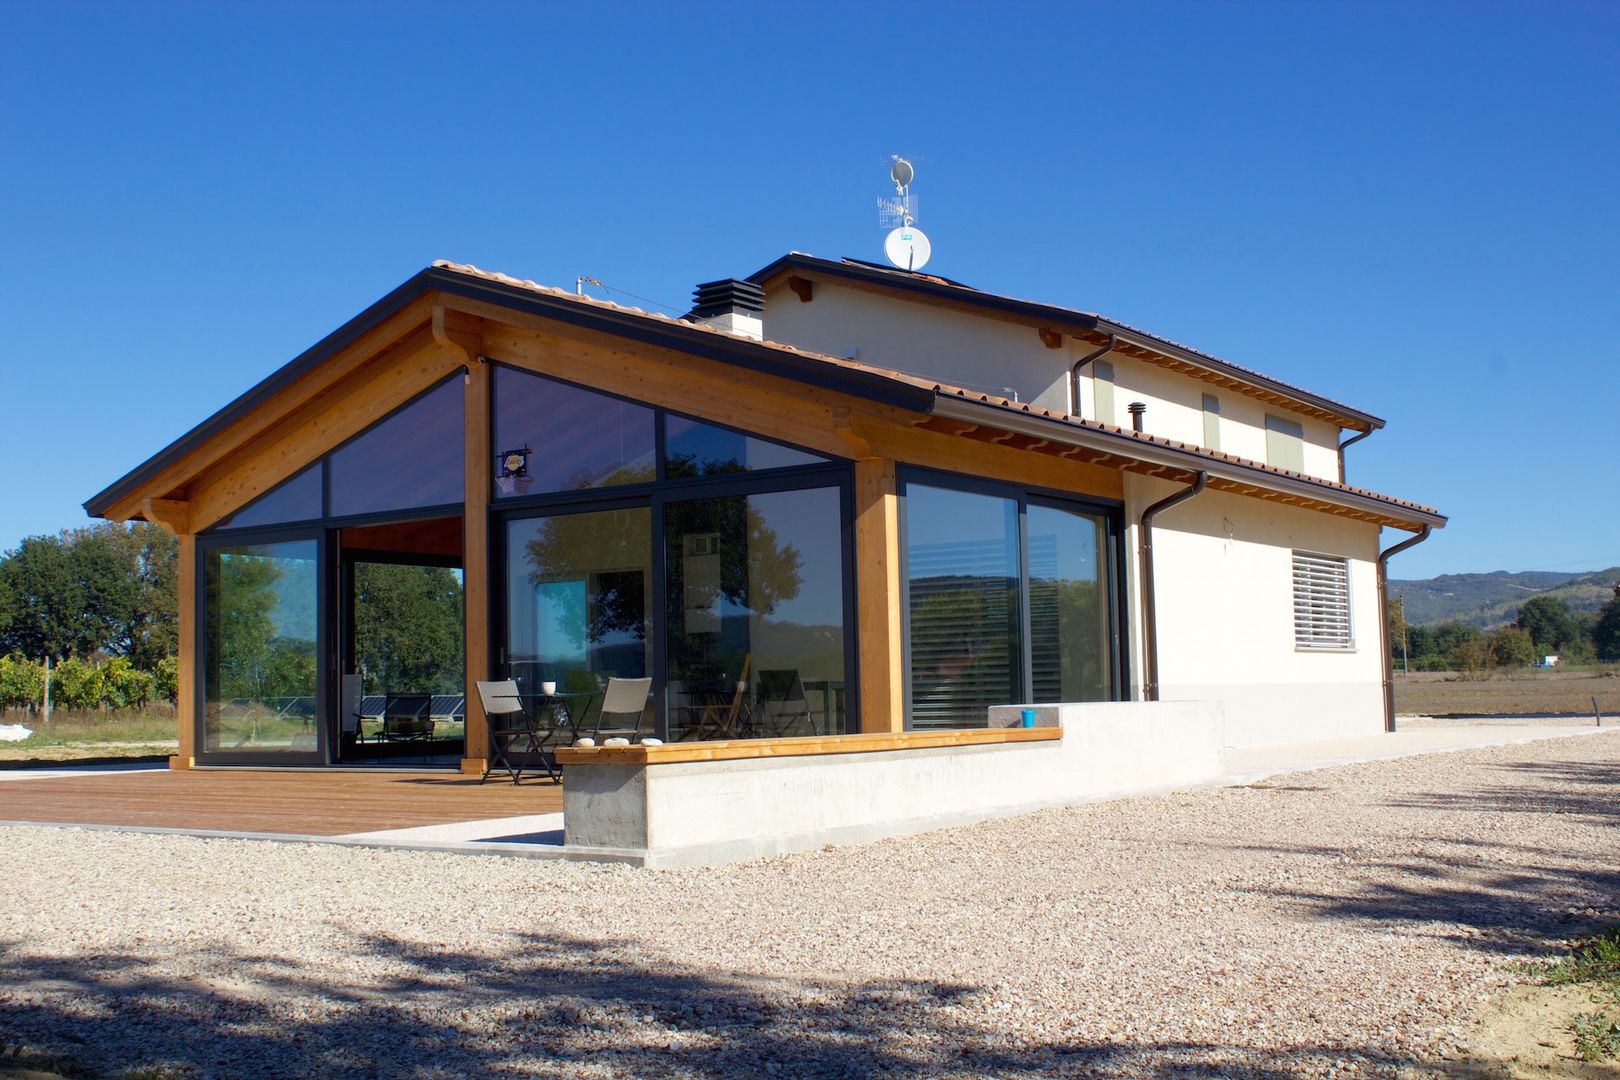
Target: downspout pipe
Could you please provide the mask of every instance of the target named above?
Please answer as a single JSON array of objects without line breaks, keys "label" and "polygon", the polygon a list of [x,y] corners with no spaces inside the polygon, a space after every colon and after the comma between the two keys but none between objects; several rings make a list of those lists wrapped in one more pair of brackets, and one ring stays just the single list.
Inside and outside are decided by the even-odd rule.
[{"label": "downspout pipe", "polygon": [[1359,433],[1346,440],[1338,445],[1338,461],[1339,483],[1346,483],[1345,451],[1348,447],[1370,436],[1377,428],[1371,428]]},{"label": "downspout pipe", "polygon": [[1071,370],[1071,395],[1072,415],[1081,416],[1081,392],[1080,375],[1083,368],[1092,362],[1106,355],[1116,347],[1118,335],[1110,334],[1107,341],[1104,345],[1076,361]]},{"label": "downspout pipe", "polygon": [[1391,557],[1424,541],[1431,535],[1432,527],[1424,524],[1419,533],[1381,552],[1377,559],[1377,577],[1381,644],[1383,652],[1383,685],[1385,732],[1396,731],[1393,678],[1392,644],[1389,629],[1387,586],[1387,563]]},{"label": "downspout pipe", "polygon": [[1141,574],[1140,594],[1142,598],[1144,675],[1142,699],[1146,701],[1159,701],[1159,688],[1156,607],[1152,537],[1152,521],[1158,514],[1193,498],[1205,490],[1208,475],[1200,470],[1190,486],[1148,506],[1142,512],[1139,525]]}]

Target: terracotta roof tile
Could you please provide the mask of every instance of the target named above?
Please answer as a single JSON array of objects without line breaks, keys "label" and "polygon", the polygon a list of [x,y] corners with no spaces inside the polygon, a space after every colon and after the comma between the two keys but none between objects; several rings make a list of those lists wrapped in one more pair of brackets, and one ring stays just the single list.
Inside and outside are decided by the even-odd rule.
[{"label": "terracotta roof tile", "polygon": [[1153,435],[1053,411],[1022,402],[844,358],[834,357],[767,339],[763,341],[703,324],[620,304],[461,263],[442,260],[433,262],[435,267],[564,300],[682,327],[696,333],[712,334],[850,370],[878,376],[929,389],[939,394],[1045,418],[1074,428],[1105,432],[1151,445],[1165,447],[1311,484],[1327,490],[1345,492],[1421,513],[1439,515],[1434,508],[1339,482],[1274,467],[1265,463]]}]

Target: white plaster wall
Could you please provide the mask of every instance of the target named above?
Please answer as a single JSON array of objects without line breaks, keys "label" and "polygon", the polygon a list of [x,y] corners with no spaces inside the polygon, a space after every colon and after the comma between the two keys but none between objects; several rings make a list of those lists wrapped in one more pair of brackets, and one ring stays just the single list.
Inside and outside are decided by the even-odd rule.
[{"label": "white plaster wall", "polygon": [[1061,740],[846,754],[676,763],[638,767],[579,765],[565,766],[565,834],[568,847],[606,851],[644,851],[648,864],[673,865],[713,863],[929,830],[1048,806],[1074,804],[1110,795],[1211,782],[1225,773],[1221,707],[1211,702],[1069,704],[1038,707],[1056,715],[1063,732]]},{"label": "white plaster wall", "polygon": [[[1378,527],[1318,512],[1209,490],[1157,517],[1154,528],[1160,694],[1162,700],[1217,700],[1225,706],[1228,746],[1240,747],[1370,734],[1383,731],[1382,666],[1376,575]],[[1294,645],[1292,555],[1295,549],[1348,558],[1353,646],[1347,650],[1300,650]],[[1128,476],[1126,487],[1131,596],[1141,597],[1138,521],[1143,507],[1179,489],[1179,484]],[[1138,693],[1143,677],[1141,607],[1133,603],[1132,652]]]},{"label": "white plaster wall", "polygon": [[[1335,425],[1136,359],[1117,355],[1109,358],[1115,369],[1115,424],[1124,428],[1132,425],[1127,406],[1135,400],[1148,405],[1144,420],[1147,433],[1199,446],[1204,445],[1203,394],[1212,393],[1220,399],[1221,415],[1220,452],[1267,463],[1265,418],[1268,413],[1302,424],[1305,474],[1336,481],[1338,477],[1338,440],[1341,430]],[[1097,418],[1094,371],[1089,365],[1082,379],[1083,414],[1088,418]]]},{"label": "white plaster wall", "polygon": [[[763,331],[768,339],[1001,396],[1015,390],[1019,400],[1052,410],[1073,413],[1069,376],[1074,364],[1095,348],[1068,336],[1060,349],[1046,349],[1033,327],[817,280],[811,303],[804,303],[782,282],[768,292]],[[1222,451],[1262,462],[1266,460],[1265,415],[1269,412],[1301,423],[1304,431],[1304,465],[1306,474],[1337,480],[1338,427],[1128,356],[1109,356],[1115,370],[1115,425],[1130,427],[1126,405],[1137,400],[1147,403],[1146,429],[1149,433],[1194,445],[1204,444],[1202,395],[1210,391],[1220,396],[1222,409]],[[1080,416],[1097,419],[1094,372],[1090,367],[1082,374]]]},{"label": "white plaster wall", "polygon": [[972,315],[818,280],[814,282],[813,301],[804,303],[782,283],[768,291],[764,320],[765,338],[1000,396],[1012,396],[1001,388],[1015,390],[1019,400],[1057,411],[1069,410],[1068,373],[1074,361],[1086,353],[1069,348],[1046,349],[1033,327]]}]

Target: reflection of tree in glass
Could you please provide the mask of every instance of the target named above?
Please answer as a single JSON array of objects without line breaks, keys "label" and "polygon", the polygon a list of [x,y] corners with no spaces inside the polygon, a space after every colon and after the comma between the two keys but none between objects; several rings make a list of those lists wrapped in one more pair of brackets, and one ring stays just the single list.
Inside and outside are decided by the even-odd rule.
[{"label": "reflection of tree in glass", "polygon": [[1036,701],[1071,701],[1098,700],[1105,696],[1103,622],[1097,582],[1088,580],[1032,580],[1030,584],[1030,616]]},{"label": "reflection of tree in glass", "polygon": [[705,456],[695,452],[668,453],[665,464],[666,477],[674,479],[747,472],[749,467],[736,457],[723,459]]},{"label": "reflection of tree in glass", "polygon": [[[674,563],[682,558],[682,538],[689,535],[717,534],[720,563],[718,593],[736,607],[747,609],[760,616],[769,615],[779,603],[797,598],[801,587],[801,556],[794,544],[782,542],[775,530],[767,525],[762,515],[742,496],[668,504],[665,514],[665,528],[668,539],[672,581],[679,576]],[[688,592],[686,607],[699,607],[699,598]]]},{"label": "reflection of tree in glass", "polygon": [[358,562],[354,568],[354,614],[355,660],[367,694],[394,692],[453,694],[461,692],[463,681],[464,628],[462,583],[453,569],[441,567]]},{"label": "reflection of tree in glass", "polygon": [[538,522],[536,537],[526,545],[529,583],[536,585],[569,580],[590,582],[596,590],[593,597],[588,589],[559,591],[550,598],[557,607],[557,631],[571,637],[575,628],[585,626],[589,641],[601,641],[613,634],[627,634],[640,641],[645,638],[646,610],[645,585],[650,558],[649,513],[643,509],[553,516]]},{"label": "reflection of tree in glass", "polygon": [[206,574],[207,608],[209,615],[209,683],[212,699],[227,701],[242,698],[259,701],[314,693],[315,642],[310,638],[277,635],[276,614],[283,600],[276,587],[285,572],[277,560],[262,556],[227,552],[209,555],[211,573]]}]

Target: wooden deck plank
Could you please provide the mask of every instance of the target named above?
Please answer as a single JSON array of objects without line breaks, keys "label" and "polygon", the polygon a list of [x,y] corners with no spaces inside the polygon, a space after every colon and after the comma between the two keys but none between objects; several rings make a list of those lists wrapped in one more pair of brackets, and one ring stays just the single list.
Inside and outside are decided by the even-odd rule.
[{"label": "wooden deck plank", "polygon": [[155,771],[13,780],[0,783],[0,820],[324,835],[335,835],[485,819],[562,812],[562,788],[543,780],[516,785],[491,777],[487,783],[455,773],[286,772],[253,770]]}]

